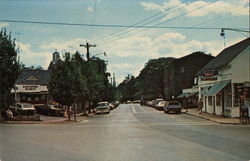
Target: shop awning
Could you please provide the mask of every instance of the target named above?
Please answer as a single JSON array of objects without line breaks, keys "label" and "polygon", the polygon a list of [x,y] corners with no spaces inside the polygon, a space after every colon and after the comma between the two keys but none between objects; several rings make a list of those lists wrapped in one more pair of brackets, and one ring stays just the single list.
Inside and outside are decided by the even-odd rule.
[{"label": "shop awning", "polygon": [[225,87],[230,81],[222,81],[224,82],[220,82],[213,85],[210,90],[206,93],[204,94],[207,96],[211,96],[215,95]]},{"label": "shop awning", "polygon": [[189,93],[183,93],[176,97],[179,98],[183,98],[192,96],[198,93],[196,92],[193,92]]},{"label": "shop awning", "polygon": [[208,90],[210,86],[206,86],[205,88],[204,86],[201,92],[199,92],[199,95],[203,95],[207,92],[207,88]]},{"label": "shop awning", "polygon": [[187,96],[187,93],[183,93],[178,96],[176,97],[179,98],[183,98]]}]

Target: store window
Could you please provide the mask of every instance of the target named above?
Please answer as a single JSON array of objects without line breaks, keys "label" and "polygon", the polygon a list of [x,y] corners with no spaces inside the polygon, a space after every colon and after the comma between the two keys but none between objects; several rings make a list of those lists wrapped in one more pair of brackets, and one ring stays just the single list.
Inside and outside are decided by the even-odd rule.
[{"label": "store window", "polygon": [[185,72],[185,67],[183,66],[180,67],[180,72],[183,73]]},{"label": "store window", "polygon": [[35,97],[35,101],[39,101],[39,97]]},{"label": "store window", "polygon": [[21,99],[22,101],[26,100],[26,96],[22,96]]},{"label": "store window", "polygon": [[216,97],[216,106],[221,106],[221,98],[222,100],[221,94],[217,94]]},{"label": "store window", "polygon": [[42,95],[41,98],[41,100],[45,100],[45,95]]},{"label": "store window", "polygon": [[27,97],[27,101],[31,102],[31,97]]},{"label": "store window", "polygon": [[208,105],[212,105],[212,96],[208,96]]}]

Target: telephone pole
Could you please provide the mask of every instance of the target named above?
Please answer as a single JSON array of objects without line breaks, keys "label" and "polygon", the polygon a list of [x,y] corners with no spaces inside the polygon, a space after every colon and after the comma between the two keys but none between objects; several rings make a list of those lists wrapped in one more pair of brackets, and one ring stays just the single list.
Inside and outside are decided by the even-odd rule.
[{"label": "telephone pole", "polygon": [[85,43],[87,44],[80,44],[80,47],[84,46],[87,50],[86,56],[87,60],[88,62],[90,58],[89,48],[92,47],[96,47],[96,45],[92,45],[87,42]]}]

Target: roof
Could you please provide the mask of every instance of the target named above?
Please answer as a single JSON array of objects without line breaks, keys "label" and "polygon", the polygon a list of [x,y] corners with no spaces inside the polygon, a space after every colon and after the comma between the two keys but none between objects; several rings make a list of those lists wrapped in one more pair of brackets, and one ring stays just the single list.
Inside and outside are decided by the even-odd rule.
[{"label": "roof", "polygon": [[46,70],[36,69],[25,69],[27,70],[23,70],[21,74],[18,78],[16,82],[16,84],[30,84],[35,85],[33,84],[40,85],[48,85],[50,78],[50,71]]},{"label": "roof", "polygon": [[250,45],[250,38],[245,39],[221,51],[217,56],[201,69],[202,70],[211,70],[220,68],[227,65],[228,64],[234,59],[244,50]]}]

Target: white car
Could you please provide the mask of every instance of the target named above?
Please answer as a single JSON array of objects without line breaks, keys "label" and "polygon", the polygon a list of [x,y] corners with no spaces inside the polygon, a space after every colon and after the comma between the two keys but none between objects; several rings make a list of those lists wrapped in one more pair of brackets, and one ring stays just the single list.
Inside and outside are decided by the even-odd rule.
[{"label": "white car", "polygon": [[108,102],[99,102],[96,107],[96,109],[95,107],[96,113],[110,113],[110,107]]}]

